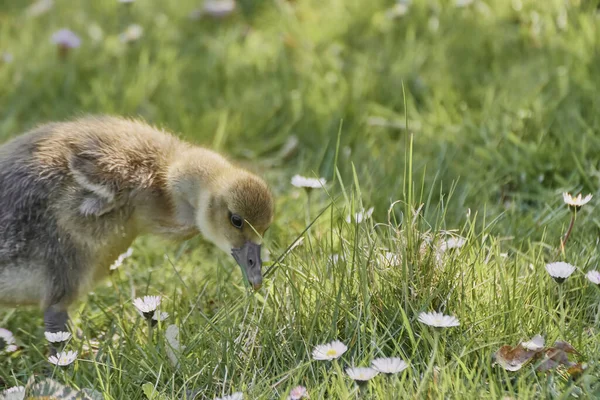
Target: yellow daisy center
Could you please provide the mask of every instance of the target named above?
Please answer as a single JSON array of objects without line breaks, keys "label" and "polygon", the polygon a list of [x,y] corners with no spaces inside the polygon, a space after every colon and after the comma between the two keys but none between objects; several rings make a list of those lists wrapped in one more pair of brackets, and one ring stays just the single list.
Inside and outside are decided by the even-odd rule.
[{"label": "yellow daisy center", "polygon": [[327,356],[333,356],[337,355],[337,351],[334,349],[329,349],[326,353]]}]

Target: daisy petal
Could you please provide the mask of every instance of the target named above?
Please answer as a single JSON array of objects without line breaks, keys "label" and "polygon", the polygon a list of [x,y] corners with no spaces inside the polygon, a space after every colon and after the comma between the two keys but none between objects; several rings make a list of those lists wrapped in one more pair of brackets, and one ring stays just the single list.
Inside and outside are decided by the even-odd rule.
[{"label": "daisy petal", "polygon": [[576,208],[579,208],[588,203],[593,197],[593,195],[589,194],[582,198],[582,194],[577,195],[579,196],[574,197],[570,194],[564,191],[563,196],[563,200],[568,206]]},{"label": "daisy petal", "polygon": [[418,315],[418,321],[432,327],[441,328],[445,328],[459,326],[460,324],[457,318],[453,316],[449,316],[438,312],[433,312],[427,313],[423,312]]},{"label": "daisy petal", "polygon": [[81,38],[72,31],[68,29],[62,29],[57,31],[52,35],[51,39],[52,43],[65,48],[71,49],[80,47],[81,43]]},{"label": "daisy petal", "polygon": [[69,332],[44,332],[44,334],[46,338],[46,340],[52,343],[57,343],[64,342],[70,339],[71,337],[71,333]]},{"label": "daisy petal", "polygon": [[142,298],[138,298],[134,299],[133,304],[142,314],[154,312],[160,304],[161,300],[161,296],[145,296]]},{"label": "daisy petal", "polygon": [[288,400],[299,400],[305,398],[309,399],[308,393],[306,387],[302,386],[295,386],[290,392],[289,397],[288,395]]},{"label": "daisy petal", "polygon": [[563,282],[575,271],[575,267],[569,263],[563,262],[556,262],[552,263],[548,263],[545,267],[549,275],[559,283]]},{"label": "daisy petal", "polygon": [[402,359],[397,357],[391,358],[377,358],[372,361],[372,368],[381,373],[389,374],[393,374],[401,372],[407,368],[408,364]]},{"label": "daisy petal", "polygon": [[304,177],[299,175],[295,175],[291,180],[291,184],[294,186],[299,187],[311,189],[316,188],[322,188],[326,183],[325,178],[318,178],[320,179]]},{"label": "daisy petal", "polygon": [[16,342],[12,332],[4,328],[0,328],[0,352],[4,351],[8,353],[13,352],[17,350]]},{"label": "daisy petal", "polygon": [[597,285],[600,285],[600,272],[596,270],[591,270],[586,274],[586,278],[591,282]]},{"label": "daisy petal", "polygon": [[153,315],[152,318],[154,321],[162,321],[166,320],[169,316],[169,313],[165,312],[162,312],[158,310],[156,310]]},{"label": "daisy petal", "polygon": [[78,356],[78,352],[76,351],[70,351],[68,352],[61,352],[55,355],[50,356],[48,359],[49,362],[55,365],[60,366],[67,366],[74,362]]},{"label": "daisy petal", "polygon": [[339,341],[334,341],[327,344],[319,345],[315,347],[312,353],[313,359],[318,360],[331,360],[336,359],[342,356],[347,350],[347,346],[343,343]]},{"label": "daisy petal", "polygon": [[354,368],[347,368],[346,371],[350,378],[356,381],[365,382],[375,377],[379,372],[373,368],[367,367],[358,367]]}]

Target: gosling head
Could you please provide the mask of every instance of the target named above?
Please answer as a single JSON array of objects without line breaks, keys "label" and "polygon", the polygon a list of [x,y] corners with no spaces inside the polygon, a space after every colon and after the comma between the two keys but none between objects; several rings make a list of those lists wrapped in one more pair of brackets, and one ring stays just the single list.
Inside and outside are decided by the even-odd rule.
[{"label": "gosling head", "polygon": [[204,236],[224,251],[231,254],[240,266],[249,282],[257,290],[261,287],[263,278],[262,273],[261,249],[262,237],[273,221],[273,200],[270,190],[264,181],[254,175],[242,170],[235,170],[224,174],[216,180],[213,191],[204,200],[207,204],[198,208],[201,212],[197,216],[197,224]]}]

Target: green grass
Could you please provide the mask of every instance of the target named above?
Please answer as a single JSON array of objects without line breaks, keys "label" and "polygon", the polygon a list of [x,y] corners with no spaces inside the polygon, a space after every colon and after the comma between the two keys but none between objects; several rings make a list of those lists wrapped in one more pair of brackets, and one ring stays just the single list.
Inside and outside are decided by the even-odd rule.
[{"label": "green grass", "polygon": [[[81,351],[80,360],[63,370],[49,368],[40,311],[26,308],[0,310],[0,325],[14,331],[21,349],[9,356],[0,354],[0,388],[25,383],[32,374],[47,374],[72,387],[97,389],[107,399],[145,399],[142,386],[148,382],[168,398],[181,398],[186,391],[198,390],[207,398],[242,390],[250,399],[283,399],[294,385],[305,385],[313,399],[355,399],[360,393],[342,371],[348,365],[367,366],[375,356],[400,356],[411,366],[395,379],[375,378],[360,395],[369,398],[559,398],[600,396],[600,289],[587,282],[582,272],[597,268],[600,221],[596,212],[597,196],[580,211],[564,255],[557,255],[561,234],[565,233],[571,215],[562,202],[561,191],[597,193],[600,170],[600,43],[598,0],[484,0],[458,9],[451,0],[412,1],[408,14],[395,20],[385,16],[394,1],[372,0],[240,0],[235,14],[223,20],[190,20],[187,15],[199,5],[195,0],[139,1],[128,8],[113,1],[58,0],[49,14],[27,17],[25,1],[9,0],[0,4],[0,50],[12,53],[14,61],[0,65],[0,141],[42,122],[65,119],[88,112],[138,116],[195,142],[217,149],[267,178],[277,198],[277,217],[265,241],[271,253],[270,275],[260,293],[249,292],[234,261],[198,238],[179,245],[143,237],[135,243],[133,257],[71,310],[78,336],[68,346]],[[563,370],[541,373],[530,366],[513,373],[492,365],[492,354],[505,343],[514,345],[540,332],[550,344],[559,338],[574,344],[588,368],[578,381],[571,381]],[[149,337],[147,328],[130,303],[133,296],[161,294],[169,319]],[[433,310],[456,315],[462,325],[442,332],[436,348],[434,332],[416,320],[419,312]],[[80,34],[83,44],[62,60],[48,37],[63,26]],[[178,369],[173,367],[165,354],[164,335],[167,324],[177,324],[185,350]],[[311,361],[313,346],[338,338],[350,349],[335,363]],[[565,260],[581,269],[559,289],[543,269],[547,262]],[[306,193],[289,185],[295,173],[328,178],[326,190],[312,191],[308,213]],[[437,259],[435,250],[448,230],[467,239],[466,246]],[[145,27],[140,41],[125,46],[117,37],[130,22]],[[344,221],[352,209],[375,207],[373,218],[360,224]],[[282,160],[277,153],[292,134],[300,140],[296,152]],[[99,342],[97,354],[82,348],[92,339]],[[287,254],[286,249],[301,236],[305,241]],[[398,262],[386,261],[385,253],[392,252]]]}]

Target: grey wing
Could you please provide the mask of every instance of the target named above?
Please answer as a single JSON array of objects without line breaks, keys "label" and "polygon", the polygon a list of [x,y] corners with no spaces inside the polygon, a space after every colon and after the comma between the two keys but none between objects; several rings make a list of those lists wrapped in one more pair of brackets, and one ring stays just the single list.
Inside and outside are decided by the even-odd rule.
[{"label": "grey wing", "polygon": [[75,181],[83,191],[79,207],[79,212],[84,216],[101,216],[115,210],[123,204],[123,198],[125,194],[117,188],[111,182],[107,182],[99,178],[101,174],[94,160],[88,157],[80,155],[73,155],[69,161],[69,168],[72,176]]}]

